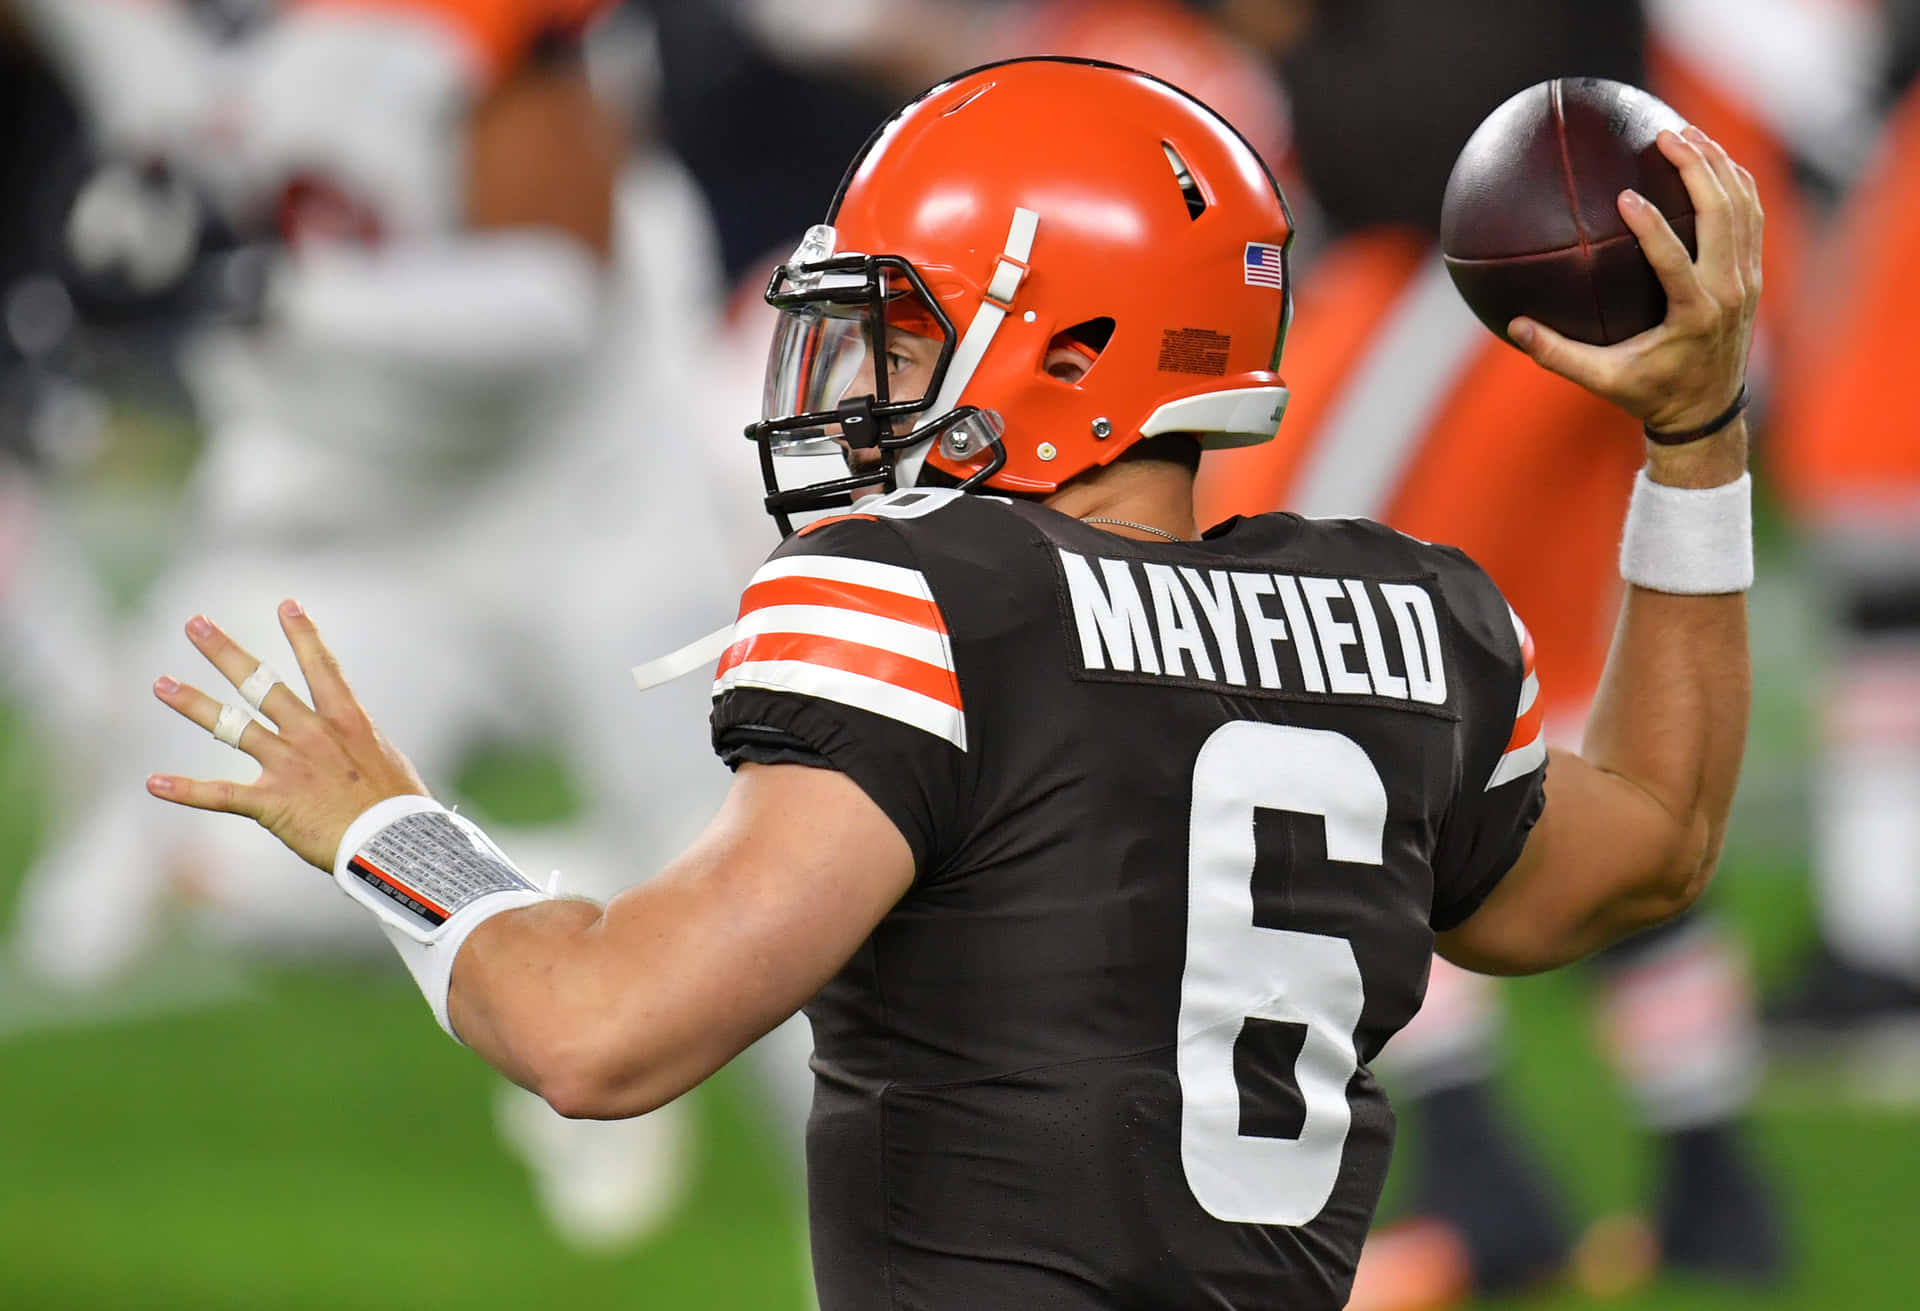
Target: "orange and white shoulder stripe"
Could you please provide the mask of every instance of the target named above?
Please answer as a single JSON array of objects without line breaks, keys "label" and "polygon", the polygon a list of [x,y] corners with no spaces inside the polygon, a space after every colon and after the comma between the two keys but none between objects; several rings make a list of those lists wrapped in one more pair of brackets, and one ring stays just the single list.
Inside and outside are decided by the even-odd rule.
[{"label": "orange and white shoulder stripe", "polygon": [[720,660],[713,691],[716,697],[737,686],[782,691],[839,702],[910,725],[966,749],[965,719],[948,630],[924,575],[915,569],[854,558],[825,555],[793,555],[770,560],[754,575],[744,593],[731,644]]},{"label": "orange and white shoulder stripe", "polygon": [[1521,652],[1524,675],[1516,710],[1513,730],[1504,753],[1497,763],[1486,785],[1486,791],[1528,775],[1546,760],[1544,709],[1540,701],[1540,685],[1536,667],[1534,642],[1521,619],[1509,610]]}]

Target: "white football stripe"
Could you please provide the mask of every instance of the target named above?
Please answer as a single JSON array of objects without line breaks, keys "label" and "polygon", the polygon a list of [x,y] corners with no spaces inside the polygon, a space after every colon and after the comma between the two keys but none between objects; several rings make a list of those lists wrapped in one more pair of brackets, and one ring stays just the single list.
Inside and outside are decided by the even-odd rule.
[{"label": "white football stripe", "polygon": [[1439,407],[1482,353],[1485,337],[1454,286],[1442,260],[1436,256],[1409,281],[1364,353],[1346,375],[1321,426],[1312,454],[1302,464],[1286,507],[1308,517],[1359,516],[1383,519]]},{"label": "white football stripe", "polygon": [[832,605],[774,605],[750,611],[738,620],[733,631],[735,641],[770,633],[798,633],[840,639],[896,653],[952,672],[953,665],[948,645],[941,633],[901,621]]},{"label": "white football stripe", "polygon": [[1537,672],[1529,672],[1523,684],[1515,716],[1516,721],[1525,716],[1533,706],[1539,694],[1540,684]]},{"label": "white football stripe", "polygon": [[1506,752],[1501,758],[1483,790],[1489,790],[1530,773],[1545,761],[1547,752],[1543,728],[1530,743]]},{"label": "white football stripe", "polygon": [[800,661],[750,661],[734,667],[714,683],[715,697],[736,686],[788,692],[830,700],[888,717],[953,743],[958,749],[966,750],[965,718],[961,711],[943,702],[884,681],[838,669]]},{"label": "white football stripe", "polygon": [[796,555],[779,557],[767,561],[753,576],[748,586],[783,578],[812,578],[871,587],[933,603],[933,596],[924,575],[913,569],[861,559],[830,555]]}]

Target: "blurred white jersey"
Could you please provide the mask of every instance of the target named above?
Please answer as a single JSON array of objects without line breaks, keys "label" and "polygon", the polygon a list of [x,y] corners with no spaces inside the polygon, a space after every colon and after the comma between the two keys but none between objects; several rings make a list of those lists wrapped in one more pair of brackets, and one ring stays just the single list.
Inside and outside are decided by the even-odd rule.
[{"label": "blurred white jersey", "polygon": [[[231,76],[230,96],[216,145],[233,159],[234,204],[283,211],[300,204],[303,183],[329,193],[312,199],[341,203],[358,226],[331,234],[288,231],[289,240],[326,235],[405,241],[444,233],[460,225],[468,112],[483,89],[486,73],[471,45],[454,26],[432,15],[386,6],[305,5],[289,9],[248,39]],[[320,215],[281,212],[288,221],[317,221]]]},{"label": "blurred white jersey", "polygon": [[583,363],[600,328],[602,270],[591,254],[567,237],[534,231],[444,236],[377,248],[319,247],[293,253],[278,271],[264,329],[212,334],[188,354],[187,369],[210,431],[197,489],[212,531],[299,540],[348,530],[409,537],[431,530],[520,453],[522,443],[546,438],[544,412]]},{"label": "blurred white jersey", "polygon": [[1649,0],[1647,14],[1655,38],[1739,104],[1748,108],[1798,155],[1835,180],[1845,182],[1862,166],[1877,135],[1874,102],[1880,61],[1886,45],[1885,15],[1873,0]]},{"label": "blurred white jersey", "polygon": [[75,98],[92,137],[103,153],[122,156],[175,156],[197,149],[222,91],[225,75],[218,45],[194,20],[184,5],[173,0],[12,0],[12,8]]},{"label": "blurred white jersey", "polygon": [[206,528],[214,534],[297,541],[346,532],[406,538],[432,531],[539,432],[549,397],[583,364],[600,327],[603,270],[588,249],[563,233],[532,229],[474,232],[462,228],[468,125],[486,73],[468,40],[453,26],[423,13],[356,6],[292,8],[231,53],[227,97],[206,137],[201,176],[219,176],[225,206],[238,217],[276,224],[287,245],[272,263],[259,327],[211,334],[190,352],[187,367],[211,435],[197,490]]}]

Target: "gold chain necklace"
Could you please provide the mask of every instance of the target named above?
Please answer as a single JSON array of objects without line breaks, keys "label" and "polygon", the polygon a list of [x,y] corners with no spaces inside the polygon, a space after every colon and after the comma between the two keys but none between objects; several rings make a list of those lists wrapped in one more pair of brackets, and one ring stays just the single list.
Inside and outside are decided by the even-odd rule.
[{"label": "gold chain necklace", "polygon": [[1126,527],[1153,534],[1173,542],[1179,543],[1188,540],[1160,528],[1137,522],[1097,516],[1089,516],[1080,521],[1089,524],[1103,524]]}]

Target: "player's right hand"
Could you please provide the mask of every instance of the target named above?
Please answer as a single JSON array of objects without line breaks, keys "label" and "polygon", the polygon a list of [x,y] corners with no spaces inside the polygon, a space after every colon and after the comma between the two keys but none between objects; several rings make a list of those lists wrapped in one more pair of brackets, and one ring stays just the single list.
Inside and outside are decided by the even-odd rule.
[{"label": "player's right hand", "polygon": [[[353,820],[378,801],[402,794],[430,795],[411,764],[377,729],[358,702],[309,616],[290,599],[279,606],[279,620],[314,699],[311,707],[283,682],[274,682],[259,708],[273,728],[254,719],[240,733],[237,747],[260,763],[263,772],[252,784],[153,774],[146,786],[155,797],[189,807],[241,815],[255,820],[304,860],[331,874],[340,842]],[[202,615],[185,625],[189,640],[231,684],[238,688],[261,663]],[[154,683],[156,697],[181,715],[211,733],[224,703],[194,687],[163,676]]]},{"label": "player's right hand", "polygon": [[1688,127],[1684,134],[1662,132],[1658,144],[1664,155],[1679,169],[1694,208],[1698,254],[1692,258],[1659,209],[1629,190],[1618,198],[1619,210],[1665,289],[1668,305],[1664,322],[1630,339],[1605,347],[1575,342],[1530,318],[1516,318],[1509,327],[1510,337],[1538,363],[1614,403],[1657,432],[1679,432],[1705,425],[1727,410],[1743,386],[1762,280],[1763,212],[1754,178],[1699,128]]}]

